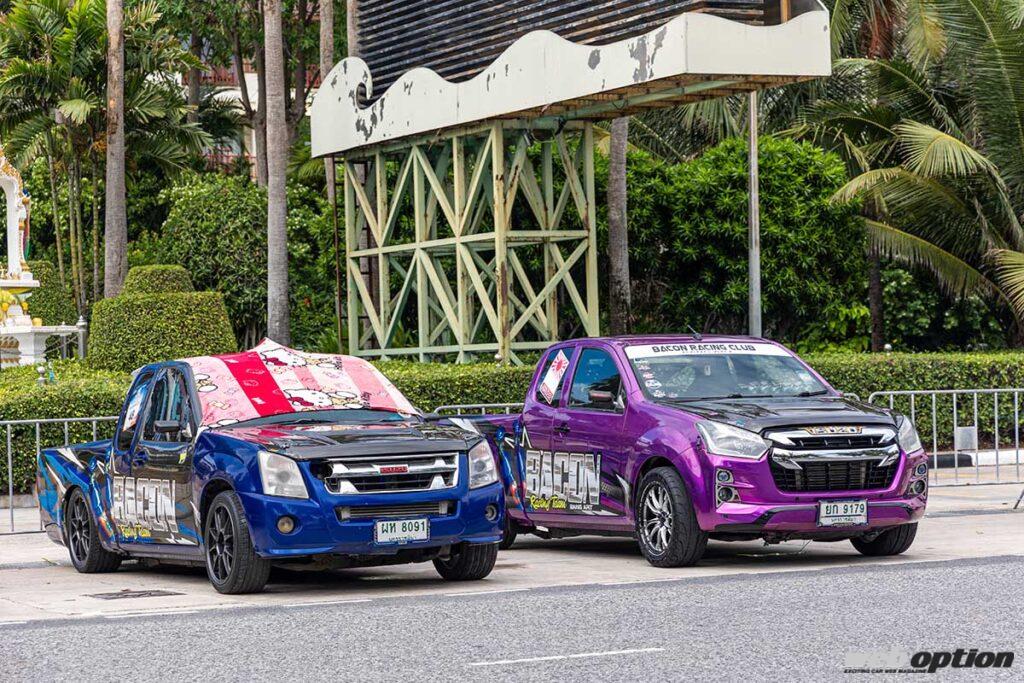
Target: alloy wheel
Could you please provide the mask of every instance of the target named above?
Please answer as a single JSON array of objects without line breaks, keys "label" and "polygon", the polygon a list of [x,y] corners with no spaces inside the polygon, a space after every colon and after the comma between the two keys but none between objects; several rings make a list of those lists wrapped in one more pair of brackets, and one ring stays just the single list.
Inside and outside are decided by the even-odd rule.
[{"label": "alloy wheel", "polygon": [[84,498],[80,495],[75,497],[70,512],[68,522],[68,530],[70,550],[76,562],[83,563],[87,561],[90,542],[90,530],[88,512]]},{"label": "alloy wheel", "polygon": [[667,550],[672,539],[673,529],[673,515],[672,502],[668,491],[665,486],[658,482],[654,482],[645,490],[640,509],[640,529],[646,543],[654,553],[659,554],[663,553]]},{"label": "alloy wheel", "polygon": [[218,582],[226,582],[230,576],[234,561],[234,534],[231,520],[227,510],[223,507],[219,507],[215,510],[207,531],[207,543],[208,561],[211,573]]}]

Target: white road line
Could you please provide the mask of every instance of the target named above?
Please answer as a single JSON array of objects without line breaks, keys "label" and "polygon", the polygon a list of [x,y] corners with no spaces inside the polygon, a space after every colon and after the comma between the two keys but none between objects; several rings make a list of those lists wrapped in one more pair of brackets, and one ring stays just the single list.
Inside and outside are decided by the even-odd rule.
[{"label": "white road line", "polygon": [[5,621],[0,623],[0,627],[18,625],[22,625],[28,623],[27,621]]},{"label": "white road line", "polygon": [[447,597],[468,596],[484,595],[499,594],[521,592],[529,591],[529,588],[516,588],[512,589],[502,589],[478,591],[448,593],[442,594]]},{"label": "white road line", "polygon": [[371,599],[352,599],[348,600],[327,601],[317,602],[294,603],[279,605],[254,605],[260,607],[270,607],[293,608],[309,607],[333,605],[338,605],[364,603],[371,602]]},{"label": "white road line", "polygon": [[627,580],[607,582],[603,582],[597,585],[606,586],[614,586],[633,585],[657,583],[680,581],[688,577],[671,577],[669,578],[647,579]]},{"label": "white road line", "polygon": [[154,616],[175,615],[196,614],[198,610],[165,610],[163,611],[156,611],[138,612],[123,614],[106,614],[101,616],[107,619],[119,619],[143,617]]},{"label": "white road line", "polygon": [[476,662],[471,663],[467,666],[481,667],[539,662],[574,659],[629,655],[636,654],[660,652],[664,651],[664,648],[644,648],[640,649],[632,649],[587,653],[539,657],[518,659]]}]

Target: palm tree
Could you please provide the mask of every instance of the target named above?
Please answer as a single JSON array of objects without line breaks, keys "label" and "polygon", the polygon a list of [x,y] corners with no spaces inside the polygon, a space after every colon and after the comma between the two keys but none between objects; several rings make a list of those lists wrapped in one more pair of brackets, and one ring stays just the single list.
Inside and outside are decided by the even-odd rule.
[{"label": "palm tree", "polygon": [[821,102],[809,118],[819,137],[829,137],[861,162],[862,171],[837,193],[837,199],[861,198],[872,211],[866,222],[870,239],[877,249],[901,261],[928,266],[946,291],[954,295],[998,292],[1011,303],[1018,320],[1024,320],[1024,236],[1019,217],[1024,209],[1024,47],[1019,33],[1024,16],[1021,3],[996,0],[935,0],[928,5],[935,10],[930,41],[945,48],[940,62],[924,52],[907,49],[892,59],[857,59],[840,62],[838,69],[862,79],[874,99],[853,103]]},{"label": "palm tree", "polygon": [[268,336],[282,344],[290,343],[288,264],[286,178],[290,144],[285,108],[285,86],[284,77],[285,61],[282,29],[281,0],[264,0],[264,37],[265,41],[267,105],[266,119],[267,123],[268,267]]},{"label": "palm tree", "polygon": [[124,90],[125,86],[123,16],[123,0],[107,0],[106,10],[108,43],[107,56],[106,166],[105,229],[105,271],[104,293],[106,297],[113,297],[120,293],[127,273],[127,216],[125,190],[125,161]]}]

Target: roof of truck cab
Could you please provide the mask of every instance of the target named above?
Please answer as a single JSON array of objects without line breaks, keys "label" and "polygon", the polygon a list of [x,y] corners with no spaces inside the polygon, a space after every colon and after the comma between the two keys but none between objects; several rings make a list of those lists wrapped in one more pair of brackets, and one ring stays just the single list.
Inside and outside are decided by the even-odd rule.
[{"label": "roof of truck cab", "polygon": [[643,344],[696,343],[723,343],[732,342],[765,343],[777,345],[777,343],[767,339],[754,337],[733,335],[701,335],[661,334],[659,335],[628,335],[590,338],[592,337],[572,339],[567,342],[575,345],[584,342],[602,342],[621,347]]}]

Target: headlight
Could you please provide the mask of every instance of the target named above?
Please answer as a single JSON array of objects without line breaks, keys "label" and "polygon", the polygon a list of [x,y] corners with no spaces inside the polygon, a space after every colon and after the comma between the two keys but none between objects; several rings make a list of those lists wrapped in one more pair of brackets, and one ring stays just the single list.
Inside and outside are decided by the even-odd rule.
[{"label": "headlight", "polygon": [[914,453],[924,449],[916,429],[911,420],[901,416],[898,420],[898,442],[901,448],[907,453]]},{"label": "headlight", "polygon": [[770,443],[755,433],[733,426],[711,421],[702,421],[697,423],[697,427],[705,443],[708,452],[718,455],[750,459],[759,459],[770,449]]},{"label": "headlight", "polygon": [[468,453],[469,469],[469,487],[473,489],[492,484],[498,480],[498,474],[493,453],[490,447],[486,441],[481,441],[470,449]]},{"label": "headlight", "polygon": [[264,494],[275,496],[308,499],[308,493],[297,463],[292,459],[282,455],[260,450],[258,458],[259,466]]}]

